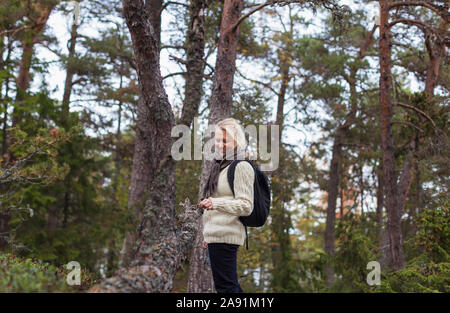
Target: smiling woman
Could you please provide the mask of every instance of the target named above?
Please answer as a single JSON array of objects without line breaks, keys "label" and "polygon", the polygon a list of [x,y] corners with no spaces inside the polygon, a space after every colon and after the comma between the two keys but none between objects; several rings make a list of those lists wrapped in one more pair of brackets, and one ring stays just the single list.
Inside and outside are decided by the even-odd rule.
[{"label": "smiling woman", "polygon": [[237,276],[237,249],[244,244],[245,236],[245,229],[238,217],[251,215],[253,207],[253,186],[255,174],[252,166],[247,162],[239,162],[236,166],[234,182],[234,196],[227,179],[227,171],[234,159],[243,159],[246,146],[245,136],[241,126],[232,117],[218,122],[215,138],[216,156],[211,173],[204,191],[204,199],[198,204],[205,209],[203,216],[203,227],[204,248],[208,247],[213,277],[216,290],[220,293],[231,292],[243,292],[239,284]]}]

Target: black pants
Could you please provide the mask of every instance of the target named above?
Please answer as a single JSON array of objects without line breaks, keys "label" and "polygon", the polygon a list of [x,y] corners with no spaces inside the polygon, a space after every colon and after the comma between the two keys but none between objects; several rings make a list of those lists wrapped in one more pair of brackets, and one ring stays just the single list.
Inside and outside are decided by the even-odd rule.
[{"label": "black pants", "polygon": [[215,288],[218,293],[241,293],[243,292],[238,281],[237,270],[237,252],[239,245],[223,243],[208,243],[208,250],[213,277]]}]

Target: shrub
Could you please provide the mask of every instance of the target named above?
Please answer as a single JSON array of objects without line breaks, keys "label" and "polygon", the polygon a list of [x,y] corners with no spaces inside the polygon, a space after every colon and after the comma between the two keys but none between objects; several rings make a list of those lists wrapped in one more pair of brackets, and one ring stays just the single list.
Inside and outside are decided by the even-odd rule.
[{"label": "shrub", "polygon": [[57,267],[48,263],[45,263],[37,259],[24,258],[20,258],[10,254],[0,254],[0,292],[62,292],[78,292],[88,288],[96,283],[91,274],[84,270],[81,271],[81,286],[71,286],[66,283],[66,279],[67,275],[70,271],[64,268]]}]

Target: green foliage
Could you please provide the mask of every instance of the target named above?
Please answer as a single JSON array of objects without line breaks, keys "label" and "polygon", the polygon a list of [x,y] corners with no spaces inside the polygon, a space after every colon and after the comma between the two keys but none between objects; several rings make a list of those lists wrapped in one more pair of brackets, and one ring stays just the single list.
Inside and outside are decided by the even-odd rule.
[{"label": "green foliage", "polygon": [[96,283],[93,275],[84,269],[81,270],[81,286],[71,286],[66,283],[66,279],[70,271],[64,268],[59,268],[34,258],[21,258],[8,254],[0,254],[0,292],[4,293],[13,292],[78,292],[87,289]]},{"label": "green foliage", "polygon": [[343,219],[339,220],[336,227],[336,246],[334,258],[330,260],[334,266],[337,276],[336,282],[331,291],[346,292],[359,292],[366,284],[366,278],[367,272],[366,267],[368,262],[377,260],[378,258],[376,254],[377,248],[375,244],[376,241],[365,233],[365,223],[364,218],[351,212],[345,214]]},{"label": "green foliage", "polygon": [[405,268],[394,272],[383,273],[381,286],[376,286],[371,289],[377,292],[450,292],[450,212],[448,202],[445,206],[439,207],[432,210],[426,210],[415,218],[418,230],[415,236],[409,239],[407,244],[412,252],[412,258]]}]

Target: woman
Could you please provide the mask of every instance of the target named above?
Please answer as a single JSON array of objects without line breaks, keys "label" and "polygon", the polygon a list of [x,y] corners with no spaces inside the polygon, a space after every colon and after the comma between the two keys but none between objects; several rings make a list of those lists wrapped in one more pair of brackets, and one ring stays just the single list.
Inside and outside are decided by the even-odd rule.
[{"label": "woman", "polygon": [[251,214],[253,207],[253,187],[255,174],[252,166],[246,161],[239,162],[236,167],[234,181],[234,197],[227,179],[227,171],[233,159],[243,159],[246,146],[244,131],[237,121],[229,117],[217,123],[215,134],[215,157],[209,178],[204,189],[202,201],[198,205],[205,209],[203,215],[203,247],[208,250],[215,288],[218,293],[232,293],[243,292],[238,281],[237,272],[237,249],[245,243],[245,229],[238,216],[247,216]]}]

